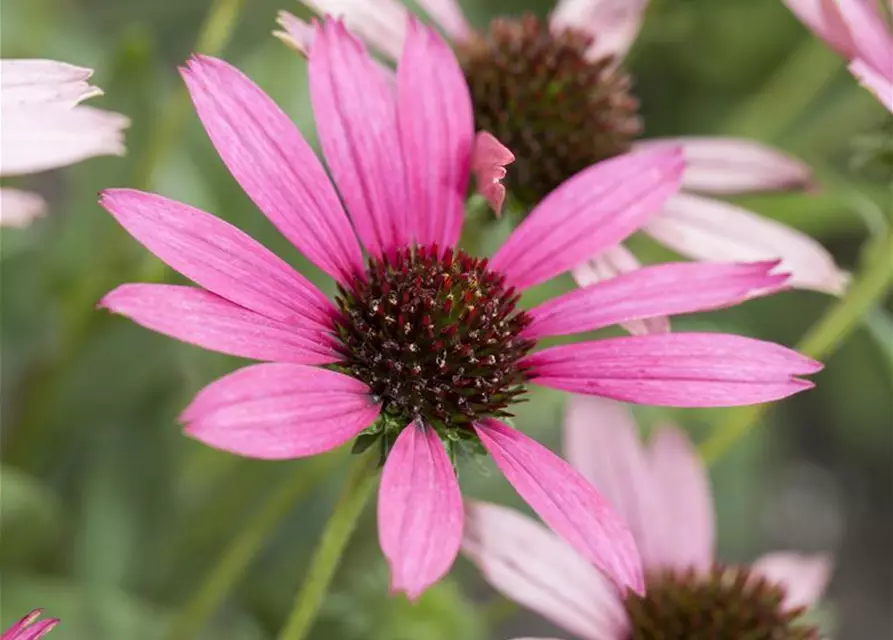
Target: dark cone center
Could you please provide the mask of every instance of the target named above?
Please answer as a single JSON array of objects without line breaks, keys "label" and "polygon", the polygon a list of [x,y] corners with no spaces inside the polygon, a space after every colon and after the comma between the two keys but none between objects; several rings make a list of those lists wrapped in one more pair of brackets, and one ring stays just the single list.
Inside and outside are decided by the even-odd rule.
[{"label": "dark cone center", "polygon": [[370,259],[364,279],[356,278],[349,288],[341,288],[337,300],[341,313],[336,325],[348,373],[366,383],[383,404],[383,413],[402,427],[417,418],[438,429],[468,428],[472,422],[484,417],[508,416],[507,407],[524,393],[527,377],[519,362],[535,344],[519,335],[530,320],[528,314],[516,308],[519,295],[505,285],[504,276],[487,268],[487,259],[473,258],[460,251],[441,252],[435,247],[416,247],[399,250],[392,258]]},{"label": "dark cone center", "polygon": [[638,101],[629,94],[630,77],[616,68],[612,57],[590,60],[586,54],[594,40],[581,30],[567,29],[553,33],[547,25],[529,14],[519,20],[495,19],[486,33],[474,35],[456,48],[472,95],[476,128],[490,131],[515,154],[516,160],[508,172],[506,184],[511,194],[527,205],[534,205],[569,177],[599,161],[627,152],[642,128],[637,113]]},{"label": "dark cone center", "polygon": [[818,630],[801,621],[803,609],[785,610],[782,606],[784,595],[783,588],[751,573],[747,567],[731,566],[715,566],[708,576],[666,571],[648,577],[645,598],[634,595],[626,597],[625,606],[631,622],[631,640],[819,640]]}]

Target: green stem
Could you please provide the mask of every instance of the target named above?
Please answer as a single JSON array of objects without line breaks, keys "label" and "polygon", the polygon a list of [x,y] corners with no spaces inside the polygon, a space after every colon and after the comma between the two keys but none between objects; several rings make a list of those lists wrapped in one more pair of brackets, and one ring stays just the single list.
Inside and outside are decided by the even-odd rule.
[{"label": "green stem", "polygon": [[[867,261],[867,266],[861,275],[852,282],[846,295],[829,309],[819,321],[810,329],[797,346],[798,351],[817,360],[828,356],[845,341],[876,301],[888,292],[893,276],[893,232],[889,232],[882,241],[873,246]],[[727,423],[717,428],[699,447],[702,456],[708,464],[713,464],[755,425],[771,405],[761,404],[739,408]]]},{"label": "green stem", "polygon": [[314,458],[296,467],[293,472],[265,502],[224,550],[200,585],[175,618],[167,635],[168,640],[189,640],[198,636],[208,617],[214,613],[234,585],[238,582],[265,541],[301,497],[318,484],[327,474],[335,462],[341,460],[341,456],[333,453]]},{"label": "green stem", "polygon": [[277,640],[303,640],[311,628],[328,591],[340,560],[359,518],[371,495],[377,479],[378,453],[373,447],[369,452],[356,458],[345,481],[344,486],[318,542],[304,580],[285,625]]}]

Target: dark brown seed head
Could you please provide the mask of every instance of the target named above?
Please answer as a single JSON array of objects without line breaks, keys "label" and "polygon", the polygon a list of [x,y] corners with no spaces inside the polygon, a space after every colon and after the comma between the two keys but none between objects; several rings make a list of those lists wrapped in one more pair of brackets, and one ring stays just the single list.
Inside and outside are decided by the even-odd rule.
[{"label": "dark brown seed head", "polygon": [[644,597],[629,595],[624,603],[631,622],[631,640],[819,640],[818,630],[800,621],[803,609],[786,610],[782,607],[783,589],[752,573],[747,567],[733,566],[717,566],[706,576],[697,575],[692,571],[683,573],[666,571],[649,576],[646,583],[647,593]]},{"label": "dark brown seed head", "polygon": [[341,313],[336,325],[347,372],[366,383],[381,400],[385,417],[400,428],[417,418],[441,431],[469,428],[471,422],[487,416],[508,416],[506,408],[524,393],[527,376],[518,361],[532,349],[534,342],[520,337],[521,330],[530,322],[528,314],[516,308],[519,295],[505,285],[504,276],[487,268],[487,259],[473,258],[460,251],[439,251],[436,246],[405,248],[384,259],[371,259],[364,278],[357,278],[336,297]]},{"label": "dark brown seed head", "polygon": [[628,93],[631,82],[628,75],[616,69],[611,56],[590,61],[586,54],[593,41],[591,36],[580,30],[568,29],[554,32],[532,15],[526,15],[518,20],[501,18],[493,21],[488,31],[457,45],[458,56],[471,92],[477,128],[490,131],[515,154],[516,159],[505,180],[510,193],[527,205],[533,205],[568,178],[594,163],[628,151],[633,140],[642,130],[637,113],[638,101]]}]

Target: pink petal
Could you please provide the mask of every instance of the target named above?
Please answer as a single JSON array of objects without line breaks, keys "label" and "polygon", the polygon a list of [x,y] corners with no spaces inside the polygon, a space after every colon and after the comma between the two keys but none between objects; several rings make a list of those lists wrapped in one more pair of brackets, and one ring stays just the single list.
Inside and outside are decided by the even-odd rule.
[{"label": "pink petal", "polygon": [[580,333],[634,320],[712,310],[738,304],[753,296],[777,291],[787,279],[787,274],[774,275],[770,273],[779,265],[777,261],[752,263],[673,263],[644,268],[561,295],[536,307],[529,312],[533,322],[523,330],[524,337],[538,339],[542,337]]},{"label": "pink petal", "polygon": [[504,596],[537,613],[576,636],[590,640],[611,640],[624,637],[627,631],[628,623],[624,609],[613,586],[591,565],[583,560],[565,541],[535,521],[509,508],[489,503],[473,502],[466,505],[466,530],[462,546],[463,552],[480,570],[487,581]]},{"label": "pink petal", "polygon": [[653,558],[656,566],[684,571],[692,568],[699,572],[709,572],[714,558],[714,511],[709,481],[706,470],[688,438],[678,428],[661,428],[653,436],[649,453],[653,485],[659,510],[649,525],[659,531],[660,547],[657,556]]},{"label": "pink petal", "polygon": [[418,5],[429,15],[446,34],[449,38],[459,41],[467,39],[471,31],[470,27],[457,0],[417,0]]},{"label": "pink petal", "polygon": [[479,131],[475,139],[471,164],[476,180],[476,189],[487,200],[497,217],[500,215],[506,192],[505,188],[501,181],[505,178],[507,172],[505,166],[515,161],[515,155],[504,146],[490,133],[486,131]]},{"label": "pink petal", "polygon": [[84,100],[93,97],[102,95],[102,90],[87,83],[94,70],[56,61],[40,59],[8,59],[0,61],[0,98],[5,118],[7,109],[40,106],[50,106],[69,109]]},{"label": "pink petal", "polygon": [[584,30],[593,37],[593,44],[587,53],[588,57],[593,60],[608,56],[615,56],[619,62],[625,55],[638,34],[649,0],[559,0],[552,14],[551,25],[556,30],[571,28]]},{"label": "pink petal", "polygon": [[822,365],[796,352],[776,344],[735,335],[700,333],[676,333],[625,337],[551,347],[526,357],[521,364],[529,368],[532,381],[543,386],[579,393],[597,395],[633,403],[682,407],[737,406],[777,400],[811,388],[813,384],[794,376],[816,373],[822,369]]},{"label": "pink petal", "polygon": [[848,27],[844,21],[836,4],[836,0],[782,0],[785,4],[804,24],[831,47],[846,58],[850,59],[856,55],[856,45]]},{"label": "pink petal", "polygon": [[636,148],[643,149],[680,146],[684,149],[685,167],[682,183],[682,188],[705,193],[722,195],[755,192],[793,190],[813,187],[812,170],[802,162],[778,150],[751,140],[724,137],[678,137],[659,139],[636,144]]},{"label": "pink petal", "polygon": [[1,188],[0,193],[0,226],[22,228],[29,226],[34,219],[42,216],[45,210],[46,203],[39,195],[32,193],[10,188]]},{"label": "pink petal", "polygon": [[102,192],[100,202],[133,237],[171,267],[213,293],[267,317],[291,324],[310,322],[325,331],[331,327],[331,318],[336,312],[333,306],[317,288],[283,261],[257,242],[227,222],[187,205],[156,195],[129,189],[113,189]]},{"label": "pink petal", "polygon": [[557,276],[605,249],[621,242],[659,211],[669,197],[678,190],[683,167],[681,150],[675,149],[660,149],[623,155],[597,164],[579,173],[561,185],[530,213],[493,257],[490,267],[506,275],[509,285],[523,289]]},{"label": "pink petal", "polygon": [[660,568],[664,546],[662,530],[654,524],[664,515],[645,452],[640,443],[637,427],[626,405],[603,398],[572,395],[568,400],[564,423],[564,450],[566,459],[611,502],[631,530],[646,570]]},{"label": "pink petal", "polygon": [[312,26],[303,20],[286,11],[279,11],[277,15],[277,23],[282,29],[275,31],[272,34],[288,46],[308,58],[313,37],[314,31]]},{"label": "pink petal", "polygon": [[313,9],[320,15],[342,19],[349,29],[389,58],[395,61],[399,58],[404,45],[406,34],[406,21],[408,13],[403,5],[397,0],[301,0],[302,3]]},{"label": "pink petal", "polygon": [[42,637],[59,624],[60,620],[51,618],[37,622],[37,620],[43,613],[43,609],[35,609],[17,622],[0,636],[0,640],[37,640]]},{"label": "pink petal", "polygon": [[362,44],[346,31],[343,25],[328,19],[322,27],[318,25],[309,60],[310,91],[320,142],[328,165],[365,247],[372,255],[379,255],[394,248],[406,245],[410,236],[406,218],[409,214],[405,192],[406,182],[398,132],[396,99],[391,84],[381,69],[369,56]]},{"label": "pink petal", "polygon": [[659,242],[683,255],[697,260],[746,262],[781,259],[778,270],[791,273],[790,286],[841,295],[845,289],[848,278],[836,265],[831,254],[812,238],[780,223],[725,202],[688,194],[677,194],[668,200],[662,213],[648,222],[644,230]]},{"label": "pink petal", "polygon": [[217,380],[201,390],[181,415],[186,433],[207,445],[243,456],[266,459],[288,459],[313,455],[336,448],[350,440],[375,421],[380,411],[369,390],[361,381],[334,371],[295,364],[274,363],[248,366]]},{"label": "pink petal", "polygon": [[285,113],[258,87],[237,69],[218,59],[197,55],[192,58],[181,72],[199,117],[218,153],[231,173],[254,203],[289,240],[313,263],[340,282],[347,282],[354,273],[363,273],[364,267],[361,251],[347,218],[323,168],[307,143]]},{"label": "pink petal", "polygon": [[[602,251],[595,256],[575,267],[570,271],[578,286],[584,287],[640,269],[641,265],[632,253],[622,245],[617,245]],[[633,335],[642,335],[650,333],[665,333],[670,331],[670,323],[669,318],[662,316],[657,317],[620,323],[623,328]]]},{"label": "pink petal", "polygon": [[893,81],[893,36],[883,16],[878,9],[876,0],[836,0],[841,17],[853,36],[856,52],[853,57],[862,60],[884,78]]},{"label": "pink petal", "polygon": [[407,32],[407,40],[398,67],[398,117],[403,155],[405,161],[410,211],[417,242],[423,245],[437,244],[442,248],[456,246],[461,231],[469,176],[474,129],[471,99],[465,79],[452,51],[434,31],[410,17]]},{"label": "pink petal", "polygon": [[856,59],[849,65],[849,69],[859,82],[863,86],[876,96],[884,107],[893,113],[893,79],[885,78],[878,73],[862,60]]},{"label": "pink petal", "polygon": [[810,607],[816,604],[824,592],[830,577],[833,566],[831,558],[825,554],[807,555],[791,552],[775,552],[764,555],[755,562],[752,568],[755,574],[763,577],[770,582],[782,586],[786,592],[783,603],[786,609],[790,610],[802,607]]},{"label": "pink petal", "polygon": [[334,338],[311,323],[291,324],[269,318],[234,304],[210,292],[186,286],[142,284],[126,284],[117,288],[105,296],[100,303],[101,307],[122,315],[149,329],[204,348],[240,357],[268,361],[308,364],[325,364],[337,362],[342,359],[333,347]]},{"label": "pink petal", "polygon": [[461,544],[464,514],[458,482],[446,451],[434,429],[415,421],[400,433],[383,466],[378,503],[378,527],[380,544],[391,568],[391,592],[404,592],[410,600],[414,600],[449,571],[458,553]]},{"label": "pink petal", "polygon": [[581,475],[555,454],[519,432],[496,420],[487,419],[474,425],[475,430],[496,464],[522,498],[528,503],[547,525],[566,540],[587,561],[592,563],[614,582],[622,594],[629,588],[640,594],[645,589],[640,558],[633,537],[622,520],[609,504]]},{"label": "pink petal", "polygon": [[0,130],[0,174],[7,176],[28,174],[66,166],[92,157],[108,155],[123,156],[125,152],[123,131],[129,124],[129,120],[119,114],[86,106],[67,108],[28,105],[20,107],[2,108],[3,126]]}]

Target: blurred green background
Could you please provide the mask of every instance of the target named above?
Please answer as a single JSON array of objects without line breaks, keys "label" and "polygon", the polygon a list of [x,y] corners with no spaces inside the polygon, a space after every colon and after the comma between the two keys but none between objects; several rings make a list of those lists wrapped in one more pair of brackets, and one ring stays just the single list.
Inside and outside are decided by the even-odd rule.
[{"label": "blurred green background", "polygon": [[[208,449],[180,435],[176,414],[201,386],[242,363],[183,345],[92,309],[104,291],[158,267],[96,204],[96,192],[104,187],[140,185],[215,213],[250,233],[325,287],[329,285],[272,228],[229,176],[185,102],[176,68],[192,51],[209,0],[3,0],[1,56],[56,58],[97,69],[94,79],[107,95],[90,103],[130,115],[127,158],[103,158],[16,182],[43,193],[52,213],[29,229],[2,231],[2,532],[0,608],[2,627],[37,605],[64,621],[51,637],[60,640],[161,638],[235,534],[258,516],[258,506],[288,478],[302,472],[307,483],[289,499],[294,505],[204,629],[202,638],[248,640],[274,637],[289,608],[347,465],[344,451],[314,461],[264,462],[244,460]],[[840,60],[809,35],[778,0],[654,0],[630,60],[648,136],[690,134],[746,135],[778,145],[812,163],[824,187],[819,194],[751,197],[742,203],[818,237],[847,269],[858,269],[865,244],[891,225],[891,167],[876,159],[892,148],[890,115],[854,83]],[[893,590],[893,331],[889,300],[879,302],[816,378],[817,389],[778,406],[711,470],[718,513],[720,558],[744,562],[769,549],[832,551],[837,565],[822,616],[837,639],[889,638]],[[507,607],[464,560],[415,606],[389,596],[371,507],[361,522],[312,637],[352,640],[471,640],[560,633],[534,615]],[[260,84],[313,140],[304,61],[270,36],[277,9],[302,10],[293,0],[258,0],[243,3],[231,42],[221,54]],[[675,321],[675,327],[730,330],[792,345],[834,300],[816,293],[790,292],[731,310]],[[560,445],[561,395],[537,391],[520,410],[517,425],[556,448]],[[490,465],[463,468],[462,485],[469,495],[521,505]],[[550,1],[462,0],[468,16],[479,27],[499,12],[548,12]],[[699,441],[732,415],[720,410],[672,413]],[[180,131],[164,129],[172,100],[184,118]],[[669,414],[665,411],[639,410],[643,426]],[[653,259],[668,257],[643,241],[641,249]],[[570,280],[557,282],[546,294],[571,287]]]}]

